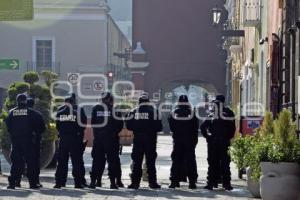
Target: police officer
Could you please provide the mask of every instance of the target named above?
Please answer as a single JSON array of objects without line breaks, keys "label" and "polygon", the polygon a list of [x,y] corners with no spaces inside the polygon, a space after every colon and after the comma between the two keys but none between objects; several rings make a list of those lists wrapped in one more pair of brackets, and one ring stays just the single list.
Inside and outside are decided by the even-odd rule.
[{"label": "police officer", "polygon": [[[11,110],[10,111],[6,121],[7,128],[11,139],[12,144],[11,161],[12,163],[10,175],[8,178],[9,184],[8,189],[14,189],[16,185],[16,181],[20,179],[24,170],[24,164],[23,159],[27,167],[27,175],[31,189],[39,189],[38,181],[36,177],[37,172],[36,157],[36,148],[33,133],[40,133],[44,131],[44,125],[39,121],[37,113],[33,110],[27,107],[27,98],[25,94],[19,94],[16,99],[17,103],[17,107]],[[35,121],[37,123],[31,123]]]},{"label": "police officer", "polygon": [[59,133],[59,137],[60,139],[59,143],[58,156],[58,163],[55,175],[56,183],[54,187],[55,188],[59,189],[64,186],[66,179],[68,171],[68,165],[69,155],[71,158],[73,169],[72,174],[74,178],[75,188],[83,188],[81,177],[81,165],[80,167],[82,149],[78,147],[82,147],[82,139],[81,135],[83,127],[80,126],[79,119],[79,114],[73,107],[74,103],[74,99],[71,97],[67,97],[65,100],[65,107],[57,113],[56,118],[56,127]]},{"label": "police officer", "polygon": [[[84,136],[85,130],[87,123],[87,117],[85,112],[83,108],[78,108],[77,102],[76,101],[76,97],[75,93],[70,93],[69,95],[73,100],[73,109],[75,109],[81,117],[80,116],[81,126],[82,128],[79,136],[80,136],[82,143],[80,147],[81,151],[80,155],[78,155],[80,159],[79,163],[78,163],[80,167],[80,171],[78,175],[80,180],[81,185],[87,187],[87,183],[85,177],[85,171],[84,160],[83,158],[86,145],[86,143],[88,142],[84,141]],[[64,177],[62,182],[62,187],[65,187],[67,179],[67,177]],[[60,107],[59,106],[58,111],[60,111],[66,107],[64,104],[63,106]],[[73,167],[73,174],[75,173]]]},{"label": "police officer", "polygon": [[200,128],[201,128],[202,135],[206,138],[208,145],[208,165],[209,163],[208,171],[207,184],[204,188],[209,190],[213,190],[213,187],[218,185],[218,176],[221,175],[222,176],[223,188],[226,190],[232,190],[231,182],[230,161],[230,157],[228,151],[230,145],[230,141],[234,136],[236,128],[235,127],[234,114],[229,108],[224,106],[225,101],[225,97],[219,94],[213,102],[214,107],[212,115],[210,114],[209,118],[202,123]]},{"label": "police officer", "polygon": [[123,126],[123,119],[116,119],[122,115],[116,113],[113,107],[113,96],[109,93],[103,93],[102,103],[95,106],[92,111],[92,118],[91,123],[93,127],[94,137],[93,147],[92,152],[93,164],[92,162],[91,181],[90,188],[95,189],[96,185],[97,178],[101,180],[105,166],[106,159],[108,163],[108,167],[110,182],[110,189],[118,189],[119,185],[121,188],[123,184],[120,179],[121,175],[121,165],[119,155],[119,138],[118,133],[122,130]]},{"label": "police officer", "polygon": [[130,113],[127,120],[127,126],[126,126],[129,130],[133,131],[134,137],[132,155],[133,164],[133,168],[131,176],[132,182],[127,188],[133,189],[137,189],[140,187],[140,183],[142,175],[142,166],[144,154],[146,158],[147,171],[148,175],[149,187],[153,189],[158,189],[162,187],[157,183],[156,168],[155,164],[157,156],[156,148],[157,140],[157,133],[162,131],[162,122],[158,118],[158,111],[150,103],[149,99],[147,95],[142,95],[139,100],[139,106]]},{"label": "police officer", "polygon": [[172,161],[171,174],[170,178],[171,184],[168,188],[173,188],[180,187],[180,182],[182,179],[182,169],[186,169],[189,180],[189,189],[196,189],[196,184],[198,176],[197,172],[197,168],[195,150],[196,146],[198,142],[198,134],[199,122],[191,105],[188,100],[188,96],[182,94],[179,98],[179,102],[175,109],[171,114],[169,118],[169,125],[171,130],[173,134],[173,151],[171,155]]}]

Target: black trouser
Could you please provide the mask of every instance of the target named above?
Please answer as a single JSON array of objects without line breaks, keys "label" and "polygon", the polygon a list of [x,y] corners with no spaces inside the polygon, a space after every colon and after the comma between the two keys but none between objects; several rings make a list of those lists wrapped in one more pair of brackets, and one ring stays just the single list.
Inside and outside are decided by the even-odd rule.
[{"label": "black trouser", "polygon": [[209,164],[208,171],[208,175],[207,179],[209,185],[213,185],[218,183],[218,180],[220,176],[221,175],[223,179],[223,185],[230,184],[231,179],[230,164],[230,157],[228,152],[230,144],[230,141],[229,141],[222,139],[209,139],[208,142],[208,166]]},{"label": "black trouser", "polygon": [[[104,172],[106,163],[106,156],[104,159],[103,158],[99,164],[98,175],[97,180],[98,182],[100,181],[101,183],[102,179],[102,176]],[[118,166],[120,166],[118,171],[117,173],[117,177],[120,181],[122,176],[121,163],[119,155],[118,158]],[[120,150],[120,146],[118,143],[119,150],[118,148],[118,153]]]},{"label": "black trouser", "polygon": [[116,139],[108,138],[110,139],[104,138],[95,138],[94,141],[93,145],[92,154],[93,161],[92,165],[91,178],[94,182],[97,178],[102,177],[105,166],[106,160],[108,163],[108,174],[111,179],[114,179],[121,175],[121,167],[119,155],[119,143],[117,137]]},{"label": "black trouser", "polygon": [[[78,174],[81,184],[86,184],[85,173],[84,159],[83,156],[84,158],[85,145],[83,141],[84,136],[83,138],[84,133],[82,133],[82,136],[80,137],[81,143],[81,147],[80,145],[81,150],[82,150],[79,158],[79,162],[78,164],[80,167],[80,173]],[[73,167],[72,173],[74,174],[75,172],[74,173],[74,169]]]},{"label": "black trouser", "polygon": [[157,139],[157,135],[152,133],[144,134],[135,133],[134,136],[132,155],[131,155],[133,162],[133,168],[131,177],[133,183],[139,184],[141,180],[142,174],[142,165],[144,156],[145,154],[147,170],[149,184],[158,182],[157,181],[156,172],[156,168],[155,164],[157,156],[156,147]]},{"label": "black trouser", "polygon": [[74,178],[75,182],[75,184],[81,184],[80,173],[81,172],[80,159],[82,154],[82,150],[80,147],[82,146],[82,142],[79,137],[75,136],[71,136],[67,135],[60,138],[58,154],[58,163],[55,175],[56,183],[57,184],[62,185],[66,183],[68,172],[68,163],[69,157],[71,157],[72,167],[73,167],[72,174]]},{"label": "black trouser", "polygon": [[41,141],[39,138],[34,145],[35,151],[35,173],[34,178],[36,183],[40,183],[39,179],[40,171],[40,155],[41,145]]},{"label": "black trouser", "polygon": [[180,139],[182,140],[174,140],[173,149],[171,156],[172,159],[171,174],[170,180],[174,182],[180,182],[183,178],[183,177],[187,175],[189,179],[190,182],[197,182],[198,175],[197,172],[197,167],[195,151],[195,146],[192,141],[188,141],[184,139]]},{"label": "black trouser", "polygon": [[15,138],[12,142],[12,151],[10,157],[12,162],[9,180],[9,184],[13,186],[15,186],[17,180],[18,181],[22,175],[24,171],[24,162],[27,166],[27,175],[29,182],[30,186],[36,184],[35,179],[36,169],[35,152],[35,148],[33,143],[31,139],[23,138],[22,138],[15,140]]},{"label": "black trouser", "polygon": [[[32,141],[35,141],[31,144],[34,146],[34,159],[36,166],[35,164],[34,173],[35,171],[34,178],[34,182],[38,184],[40,183],[39,179],[40,171],[40,154],[41,142],[41,138],[36,138]],[[24,175],[26,168],[25,162],[23,159],[23,173],[17,178],[16,179],[16,184],[20,184],[21,183],[22,175]],[[21,163],[20,164],[21,166]]]}]

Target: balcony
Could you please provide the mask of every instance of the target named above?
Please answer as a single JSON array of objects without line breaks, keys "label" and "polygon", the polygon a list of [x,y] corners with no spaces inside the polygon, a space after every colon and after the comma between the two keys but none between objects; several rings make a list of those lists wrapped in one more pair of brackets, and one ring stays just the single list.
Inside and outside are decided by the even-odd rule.
[{"label": "balcony", "polygon": [[244,7],[244,16],[243,23],[245,27],[256,27],[260,24],[261,16],[261,8],[262,10],[261,0],[245,0]]},{"label": "balcony", "polygon": [[36,72],[41,73],[43,71],[51,71],[58,74],[59,76],[60,72],[60,68],[61,64],[60,62],[53,62],[49,65],[51,66],[38,66],[36,62],[28,61],[27,64],[27,71],[38,71]]}]

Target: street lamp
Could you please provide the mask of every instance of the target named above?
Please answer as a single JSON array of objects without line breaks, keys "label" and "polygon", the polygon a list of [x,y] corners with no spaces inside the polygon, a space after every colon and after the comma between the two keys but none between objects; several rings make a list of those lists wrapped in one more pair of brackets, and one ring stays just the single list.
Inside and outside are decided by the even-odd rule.
[{"label": "street lamp", "polygon": [[221,22],[220,21],[222,13],[222,9],[220,9],[217,5],[212,9],[213,19],[213,25],[217,25]]}]

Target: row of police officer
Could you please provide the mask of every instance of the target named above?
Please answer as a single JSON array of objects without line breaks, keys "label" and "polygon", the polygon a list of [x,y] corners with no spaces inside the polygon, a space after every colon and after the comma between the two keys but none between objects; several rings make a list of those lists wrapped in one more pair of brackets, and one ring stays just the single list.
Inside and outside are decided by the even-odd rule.
[{"label": "row of police officer", "polygon": [[[94,131],[94,142],[92,152],[93,159],[90,189],[101,185],[101,179],[107,160],[112,190],[123,186],[121,179],[121,164],[119,156],[119,141],[118,134],[123,127],[123,120],[113,107],[113,96],[107,92],[102,99],[102,103],[94,107],[92,113],[92,123]],[[75,187],[82,188],[86,186],[85,173],[83,158],[84,145],[83,136],[87,121],[83,109],[77,109],[74,95],[65,99],[65,105],[59,109],[55,119],[60,139],[58,155],[58,164],[55,176],[56,180],[55,188],[64,187],[66,183],[69,157],[71,157]],[[150,188],[156,189],[161,187],[157,182],[155,162],[157,157],[156,146],[158,132],[162,131],[162,124],[158,112],[150,102],[146,94],[139,99],[139,106],[127,116],[126,127],[134,133],[134,137],[132,154],[133,168],[131,176],[132,183],[128,187],[132,189],[139,189],[142,173],[142,166],[144,155],[146,160],[148,179]],[[197,176],[198,178],[195,151],[198,140],[198,131],[199,123],[189,102],[187,96],[180,96],[178,105],[169,118],[169,122],[173,135],[174,144],[172,153],[171,182],[170,188],[180,187],[180,182],[185,175],[189,178],[189,187],[192,189],[196,188]],[[218,96],[214,102],[216,110],[210,116],[201,126],[201,131],[208,143],[208,161],[209,165],[207,190],[217,186],[219,175],[223,180],[223,187],[227,190],[231,190],[230,179],[230,159],[227,153],[228,148],[235,131],[234,120],[222,117],[234,117],[233,112],[228,108],[223,106],[225,100],[224,96]],[[9,189],[14,187],[22,172],[19,161],[24,159],[28,169],[27,174],[31,188],[38,188],[38,182],[36,178],[36,167],[33,163],[32,155],[36,155],[36,148],[29,151],[24,151],[25,146],[29,146],[32,133],[40,133],[44,131],[39,123],[31,123],[30,119],[39,116],[37,112],[26,106],[26,95],[17,95],[18,106],[11,111],[6,121],[13,143],[11,175],[9,179]],[[16,123],[24,124],[22,129],[14,129]],[[104,122],[106,126],[101,126]],[[97,179],[100,183],[96,184]]]}]

